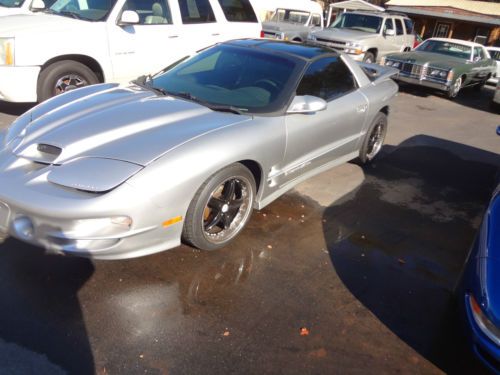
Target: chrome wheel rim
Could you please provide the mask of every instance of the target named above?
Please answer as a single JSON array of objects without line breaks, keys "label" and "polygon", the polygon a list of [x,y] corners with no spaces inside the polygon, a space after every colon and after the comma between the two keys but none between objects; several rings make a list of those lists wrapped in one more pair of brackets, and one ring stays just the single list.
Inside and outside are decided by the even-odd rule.
[{"label": "chrome wheel rim", "polygon": [[223,243],[233,238],[244,226],[251,212],[253,201],[253,197],[251,184],[246,178],[240,177],[231,177],[220,184],[211,193],[203,211],[202,226],[203,234],[208,241],[215,244]]},{"label": "chrome wheel rim", "polygon": [[54,91],[56,95],[75,89],[81,87],[88,85],[88,83],[86,79],[80,75],[76,74],[66,74],[58,79],[54,87]]},{"label": "chrome wheel rim", "polygon": [[451,95],[452,97],[456,97],[461,87],[461,78],[458,78],[455,82],[452,87]]},{"label": "chrome wheel rim", "polygon": [[367,151],[366,157],[369,160],[373,159],[378,153],[382,147],[384,135],[383,136],[384,124],[380,121],[373,129],[370,135],[369,135]]}]

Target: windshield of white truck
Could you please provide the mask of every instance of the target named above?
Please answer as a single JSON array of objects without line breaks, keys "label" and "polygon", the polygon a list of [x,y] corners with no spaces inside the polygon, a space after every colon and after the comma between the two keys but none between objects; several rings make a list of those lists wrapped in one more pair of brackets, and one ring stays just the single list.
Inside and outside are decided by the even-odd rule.
[{"label": "windshield of white truck", "polygon": [[331,28],[351,29],[371,33],[379,33],[382,23],[382,19],[381,17],[363,14],[349,13],[342,13],[335,21],[330,27]]},{"label": "windshield of white truck", "polygon": [[83,0],[79,1],[75,0],[58,0],[48,8],[45,9],[44,12],[57,15],[88,21],[101,21],[105,20],[113,8],[117,0]]},{"label": "windshield of white truck", "polygon": [[25,0],[0,0],[0,6],[6,7],[9,8],[18,8],[22,6]]}]

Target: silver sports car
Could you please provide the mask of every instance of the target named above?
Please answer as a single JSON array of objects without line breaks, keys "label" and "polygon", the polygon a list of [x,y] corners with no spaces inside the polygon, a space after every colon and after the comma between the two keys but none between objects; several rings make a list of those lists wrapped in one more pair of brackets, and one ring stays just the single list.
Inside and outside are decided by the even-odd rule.
[{"label": "silver sports car", "polygon": [[0,231],[53,252],[71,254],[99,259],[118,259],[142,256],[178,246],[182,240],[200,249],[211,250],[224,246],[240,233],[250,218],[252,210],[262,208],[308,177],[355,158],[363,162],[371,160],[380,150],[385,136],[390,102],[397,92],[397,86],[389,77],[398,71],[385,67],[359,65],[345,55],[323,47],[264,40],[237,40],[216,45],[171,66],[154,76],[143,76],[129,86],[106,84],[90,86],[58,96],[35,107],[14,121],[8,130],[0,134]]}]

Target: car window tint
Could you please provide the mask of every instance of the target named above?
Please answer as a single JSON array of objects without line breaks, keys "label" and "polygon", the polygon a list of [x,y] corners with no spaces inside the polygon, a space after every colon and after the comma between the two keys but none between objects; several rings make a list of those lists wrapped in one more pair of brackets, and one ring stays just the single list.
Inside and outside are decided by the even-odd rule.
[{"label": "car window tint", "polygon": [[481,47],[474,47],[474,59],[477,59],[479,57],[480,59],[484,59],[485,56]]},{"label": "car window tint", "polygon": [[127,0],[124,5],[123,10],[128,10],[135,11],[139,16],[139,24],[172,24],[172,19],[170,9],[167,2],[164,0]]},{"label": "car window tint", "polygon": [[212,8],[208,0],[179,0],[179,5],[181,13],[182,21],[185,24],[211,23],[216,21]]},{"label": "car window tint", "polygon": [[492,59],[497,60],[495,61],[500,61],[500,51],[490,50],[489,49],[489,53]]},{"label": "car window tint", "polygon": [[314,26],[321,27],[321,16],[318,14],[313,14],[312,16],[311,25]]},{"label": "car window tint", "polygon": [[406,29],[406,33],[409,34],[413,33],[414,24],[413,24],[412,20],[405,18],[404,21]]},{"label": "car window tint", "polygon": [[403,35],[404,33],[403,25],[401,20],[399,19],[395,19],[396,29],[396,35]]},{"label": "car window tint", "polygon": [[393,30],[394,28],[393,24],[393,20],[391,18],[387,18],[384,25],[384,32],[386,32],[388,30]]},{"label": "car window tint", "polygon": [[227,20],[231,22],[258,22],[257,17],[251,4],[249,0],[218,0],[220,5]]},{"label": "car window tint", "polygon": [[328,57],[316,61],[311,64],[304,75],[297,89],[297,95],[310,95],[319,97],[329,101],[346,94],[356,89],[354,77],[349,69],[339,57]]}]

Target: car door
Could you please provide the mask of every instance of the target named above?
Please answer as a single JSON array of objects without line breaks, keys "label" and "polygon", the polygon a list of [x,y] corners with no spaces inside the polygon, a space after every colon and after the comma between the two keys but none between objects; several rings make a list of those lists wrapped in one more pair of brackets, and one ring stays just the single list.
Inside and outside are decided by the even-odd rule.
[{"label": "car door", "polygon": [[118,20],[124,11],[128,10],[136,12],[139,17],[139,23],[133,24],[119,25],[119,21],[108,22],[108,28],[109,46],[115,81],[126,82],[143,74],[153,74],[188,54],[188,49],[179,25],[180,17],[173,12],[171,5],[174,0],[126,0],[118,16]]},{"label": "car door", "polygon": [[220,24],[210,0],[177,0],[178,5],[181,18],[182,29],[182,33],[184,40],[192,50],[198,50],[209,46],[223,40],[220,28]]},{"label": "car door", "polygon": [[473,61],[472,76],[474,82],[480,82],[485,80],[489,73],[492,73],[491,64],[491,60],[487,56],[482,47],[476,45],[473,50]]},{"label": "car door", "polygon": [[352,159],[365,121],[368,104],[366,97],[358,90],[355,77],[341,58],[332,56],[319,59],[310,64],[297,89],[296,95],[311,95],[325,99],[328,104],[326,110],[307,115],[293,114],[287,115],[285,119],[287,136],[286,147],[282,171],[279,180],[280,186],[299,177],[303,174],[320,167],[330,162],[345,157]]},{"label": "car door", "polygon": [[386,18],[384,23],[382,26],[382,36],[379,46],[380,46],[378,55],[377,59],[390,53],[399,52],[399,48],[396,40],[395,29],[394,23],[392,18]]},{"label": "car door", "polygon": [[262,29],[257,16],[250,0],[212,0],[217,19],[218,19],[218,32],[220,41],[225,40],[249,37],[258,38]]},{"label": "car door", "polygon": [[395,30],[395,38],[394,40],[396,45],[395,48],[397,48],[397,52],[403,52],[406,46],[411,47],[409,48],[413,47],[411,45],[407,45],[406,40],[403,24],[402,20],[398,18],[394,18]]}]

